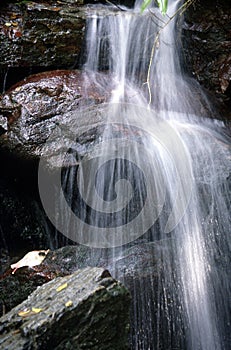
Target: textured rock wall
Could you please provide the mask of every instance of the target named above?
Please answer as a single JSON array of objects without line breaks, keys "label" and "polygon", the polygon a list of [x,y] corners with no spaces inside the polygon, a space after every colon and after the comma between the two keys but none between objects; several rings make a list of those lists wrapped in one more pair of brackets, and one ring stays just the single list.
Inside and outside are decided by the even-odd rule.
[{"label": "textured rock wall", "polygon": [[227,0],[196,0],[194,4],[186,11],[183,29],[183,40],[186,62],[188,69],[205,88],[212,93],[223,106],[224,117],[231,116],[230,108],[231,88],[230,79],[231,81],[231,3]]},{"label": "textured rock wall", "polygon": [[[0,43],[1,47],[0,56],[0,90],[10,86],[10,82],[15,83],[31,73],[35,73],[50,69],[64,69],[75,67],[81,63],[80,58],[84,40],[85,24],[85,18],[89,15],[88,3],[105,3],[105,1],[86,0],[40,1],[36,0],[32,1],[13,2],[13,0],[0,5]],[[216,97],[217,101],[222,104],[224,113],[228,116],[230,108],[230,102],[231,88],[230,84],[231,72],[231,11],[230,0],[195,0],[192,6],[186,11],[183,29],[183,42],[186,65],[190,74],[194,75],[201,84]],[[122,2],[131,7],[133,1],[112,1],[119,6]],[[15,76],[18,75],[18,81]]]},{"label": "textured rock wall", "polygon": [[46,2],[19,2],[15,4],[11,4],[1,7],[0,32],[1,53],[0,54],[0,66],[16,67],[21,66],[51,66],[66,67],[74,65],[80,51],[84,32],[85,17],[81,10],[81,0],[72,4],[60,2],[54,2],[50,4]]},{"label": "textured rock wall", "polygon": [[13,309],[7,314],[0,318],[0,349],[19,350],[25,349],[30,350],[41,350],[50,349],[55,350],[72,349],[81,350],[86,349],[99,350],[128,350],[129,312],[130,296],[127,290],[118,282],[111,277],[108,271],[101,268],[88,268],[76,271],[74,274],[61,278],[57,278],[40,287],[30,295],[28,299]]}]

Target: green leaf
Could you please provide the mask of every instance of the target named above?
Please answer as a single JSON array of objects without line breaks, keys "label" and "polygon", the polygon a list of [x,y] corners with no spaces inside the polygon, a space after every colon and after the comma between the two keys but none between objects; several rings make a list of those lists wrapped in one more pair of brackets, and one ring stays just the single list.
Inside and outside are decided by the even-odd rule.
[{"label": "green leaf", "polygon": [[[160,10],[163,15],[165,15],[167,11],[168,5],[168,0],[156,0],[157,3]],[[150,4],[153,1],[151,0],[143,0],[143,2],[141,6],[141,13],[143,13],[147,8]]]},{"label": "green leaf", "polygon": [[165,15],[167,11],[168,5],[168,0],[157,0],[158,5],[162,14]]},{"label": "green leaf", "polygon": [[141,13],[143,13],[145,9],[149,6],[152,0],[144,0],[141,6]]}]

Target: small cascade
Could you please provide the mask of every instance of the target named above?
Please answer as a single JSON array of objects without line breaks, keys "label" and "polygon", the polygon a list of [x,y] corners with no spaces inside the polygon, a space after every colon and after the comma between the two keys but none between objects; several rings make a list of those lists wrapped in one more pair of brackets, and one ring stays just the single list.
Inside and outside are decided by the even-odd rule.
[{"label": "small cascade", "polygon": [[[230,281],[228,272],[231,243],[229,235],[230,228],[229,215],[228,181],[231,163],[228,137],[223,132],[224,124],[216,119],[212,107],[196,82],[182,74],[180,44],[181,1],[171,0],[167,16],[162,16],[156,7],[151,7],[141,14],[139,1],[133,9],[106,6],[109,15],[102,15],[98,6],[91,6],[91,16],[87,19],[86,60],[84,68],[96,85],[108,92],[108,86],[104,85],[105,79],[98,78],[106,73],[113,86],[110,102],[98,108],[104,118],[97,144],[87,153],[87,157],[78,159],[79,164],[62,171],[63,194],[60,198],[59,212],[63,213],[62,221],[68,231],[78,232],[78,242],[99,249],[103,257],[108,256],[108,267],[113,274],[127,285],[133,296],[131,315],[131,350],[181,349],[192,350],[228,350],[230,343],[229,335],[230,319]],[[73,212],[78,219],[74,227],[72,220]],[[92,109],[87,109],[83,112],[87,119]],[[64,202],[73,210],[70,214]],[[72,155],[78,157],[73,147]]]}]

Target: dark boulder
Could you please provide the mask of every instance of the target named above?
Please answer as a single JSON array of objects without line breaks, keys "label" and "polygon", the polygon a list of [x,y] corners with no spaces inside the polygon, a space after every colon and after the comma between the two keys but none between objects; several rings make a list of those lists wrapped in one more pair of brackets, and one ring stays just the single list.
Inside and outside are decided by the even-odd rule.
[{"label": "dark boulder", "polygon": [[185,19],[183,27],[183,41],[185,57],[188,68],[200,83],[204,87],[219,101],[222,107],[221,109],[224,119],[230,118],[231,88],[230,82],[231,78],[231,29],[230,25],[231,21],[231,9],[229,1],[225,0],[196,0],[188,9],[185,14]]},{"label": "dark boulder", "polygon": [[[10,256],[14,256],[21,252],[23,253],[26,251],[36,249],[41,249],[45,246],[49,246],[49,239],[45,230],[45,224],[42,211],[39,206],[37,201],[24,191],[21,186],[17,187],[17,174],[12,174],[14,181],[10,181],[0,176],[0,247],[8,252]],[[0,275],[1,271],[2,266],[0,266]],[[3,169],[1,169],[1,173],[3,173]]]},{"label": "dark boulder", "polygon": [[8,350],[33,349],[86,349],[123,350],[128,349],[129,311],[129,307],[130,297],[128,291],[118,282],[112,278],[107,270],[96,268],[85,268],[63,278],[57,278],[45,284],[34,291],[24,302],[13,309],[7,314],[0,319],[0,347]]},{"label": "dark boulder", "polygon": [[[92,16],[91,5],[95,4],[99,5],[98,10],[104,16],[112,12],[120,10],[120,1],[111,2],[103,1],[64,0],[60,1],[51,0],[41,1],[37,0],[31,1],[22,1],[12,0],[0,4],[0,44],[1,48],[0,55],[0,92],[7,90],[10,86],[19,81],[28,75],[54,69],[71,69],[81,67],[84,61],[85,43],[86,19]],[[106,9],[99,6],[103,3],[109,5]],[[129,0],[124,3],[132,5],[132,2]]]},{"label": "dark boulder", "polygon": [[[55,156],[59,157],[60,147],[63,148],[63,138],[66,130],[73,129],[73,123],[77,129],[84,125],[95,125],[100,121],[102,121],[102,117],[98,115],[96,105],[107,101],[110,95],[111,86],[108,77],[101,74],[96,84],[88,73],[81,73],[77,71],[59,70],[32,75],[14,86],[3,95],[0,100],[0,114],[4,123],[4,130],[0,138],[1,156],[6,159],[13,158],[16,163],[18,158],[24,161],[34,161],[34,165],[42,156],[50,158],[54,156],[53,166],[59,166],[58,161]],[[92,106],[92,111],[87,118],[85,113],[80,112],[88,106]],[[46,145],[45,144],[48,139],[55,130],[63,135],[56,134],[56,137]],[[102,80],[102,86],[98,83]]]},{"label": "dark boulder", "polygon": [[[49,251],[47,257],[39,265],[33,266],[22,266],[15,271],[12,268],[15,263],[19,266],[20,262],[24,259],[26,253],[28,254],[28,250],[21,253],[19,257],[9,258],[9,253],[5,250],[1,250],[0,255],[1,268],[0,275],[0,316],[1,316],[8,312],[23,301],[39,286],[43,285],[43,284],[52,280],[57,277],[62,277],[70,274],[76,271],[79,265],[75,260],[76,255],[72,253],[77,250],[72,248],[68,249],[69,254],[63,253],[61,264],[57,263],[56,251]],[[32,250],[29,254],[44,252],[44,250]],[[16,242],[20,241],[17,237]],[[70,268],[70,260],[71,264],[72,268]],[[87,267],[86,263],[83,267]],[[27,263],[33,263],[31,262],[27,261]]]},{"label": "dark boulder", "polygon": [[70,67],[75,64],[81,49],[85,23],[85,16],[82,10],[83,1],[80,0],[76,1],[51,1],[53,2],[41,1],[34,2],[28,1],[19,1],[15,3],[10,3],[0,7],[1,16],[0,21],[0,42],[1,46],[0,59],[0,67],[39,66],[48,67],[46,66]]},{"label": "dark boulder", "polygon": [[[92,16],[89,5],[103,2],[92,0],[87,1],[75,0],[56,1],[50,0],[45,2],[41,1],[27,2],[13,1],[0,7],[1,16],[0,21],[0,41],[1,45],[0,60],[0,72],[3,90],[30,73],[49,69],[59,68],[64,69],[72,67],[81,67],[83,62],[85,26],[86,18]],[[231,12],[229,3],[225,0],[195,0],[186,12],[183,30],[183,38],[184,54],[188,71],[195,76],[198,81],[216,98],[223,114],[224,119],[228,118],[230,107],[230,96],[231,92],[230,81],[231,74],[230,67],[230,24]],[[106,15],[113,9],[117,10],[123,4],[132,6],[133,1],[112,1],[110,9],[100,9],[102,17]],[[0,121],[0,132],[4,130],[5,120],[1,116]]]},{"label": "dark boulder", "polygon": [[58,276],[65,276],[58,271],[47,270],[46,267],[42,266],[42,269],[39,265],[32,268],[27,267],[23,267],[15,272],[15,274],[12,274],[12,270],[9,266],[9,260],[5,263],[5,267],[8,266],[7,270],[0,276],[0,316],[4,315],[27,298],[36,288],[53,279]]},{"label": "dark boulder", "polygon": [[[78,269],[85,268],[88,266],[105,268],[110,270],[113,276],[124,282],[128,288],[132,291],[134,286],[134,282],[139,283],[140,278],[146,280],[156,275],[158,258],[161,249],[161,245],[150,243],[139,242],[124,248],[108,249],[103,249],[91,248],[83,245],[73,246],[66,246],[54,251],[50,250],[45,258],[40,265],[34,266],[26,266],[19,268],[13,275],[10,266],[9,258],[4,265],[4,270],[0,276],[0,315],[7,312],[27,298],[29,294],[39,286],[57,277],[64,276],[74,273]],[[20,259],[15,257],[14,261]]]}]

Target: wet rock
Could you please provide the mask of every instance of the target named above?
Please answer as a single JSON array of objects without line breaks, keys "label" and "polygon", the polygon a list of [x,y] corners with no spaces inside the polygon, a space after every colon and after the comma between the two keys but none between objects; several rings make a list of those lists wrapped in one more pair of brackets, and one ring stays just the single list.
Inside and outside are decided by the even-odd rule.
[{"label": "wet rock", "polygon": [[1,47],[0,58],[0,66],[6,67],[29,66],[47,66],[68,67],[75,65],[77,59],[81,49],[85,23],[85,17],[81,7],[83,1],[79,0],[77,1],[56,1],[36,1],[20,1],[6,5],[0,8],[0,43]]},{"label": "wet rock", "polygon": [[[27,266],[18,268],[13,274],[12,263],[15,263],[18,259],[23,258],[23,253],[21,256],[10,259],[8,250],[1,250],[0,259],[1,264],[0,279],[0,316],[1,316],[8,312],[23,301],[39,286],[43,285],[43,284],[52,280],[57,277],[62,277],[75,272],[81,266],[88,267],[86,260],[84,258],[85,254],[84,249],[73,247],[68,247],[55,251],[49,251],[45,260],[39,265],[31,267]],[[85,262],[84,265],[79,263],[81,255]]]},{"label": "wet rock", "polygon": [[230,52],[231,46],[231,29],[230,25],[231,19],[231,8],[229,3],[225,0],[208,0],[204,1],[198,0],[187,9],[185,16],[185,20],[183,28],[183,41],[186,60],[188,67],[200,83],[218,99],[223,105],[223,111],[227,116],[230,111],[230,100],[231,60],[231,56]]},{"label": "wet rock", "polygon": [[83,245],[73,246],[66,246],[56,250],[50,251],[41,266],[47,266],[47,269],[59,271],[64,274],[73,273],[78,268],[83,268],[87,266],[94,266],[107,268],[120,279],[124,276],[137,277],[141,275],[144,277],[149,275],[155,273],[156,268],[155,268],[160,250],[162,246],[160,243],[137,241],[126,246],[112,249],[91,248]]},{"label": "wet rock", "polygon": [[[146,279],[156,274],[156,268],[158,246],[152,243],[139,243],[141,244],[132,245],[122,250],[118,248],[114,250],[110,249],[97,249],[81,245],[75,246],[66,246],[56,250],[50,250],[45,258],[40,265],[28,267],[24,266],[19,268],[12,275],[13,269],[8,258],[4,265],[4,270],[0,276],[0,316],[3,312],[7,312],[27,298],[29,294],[39,286],[59,276],[65,276],[74,273],[77,269],[89,267],[99,267],[109,269],[113,276],[124,282],[131,291],[133,287],[134,280],[139,281],[140,278]],[[23,255],[14,259],[14,262],[23,257]]]},{"label": "wet rock", "polygon": [[[9,270],[10,262],[10,258],[8,250],[5,248],[3,244],[1,244],[0,253],[0,275],[2,276],[4,272],[8,267]],[[2,233],[1,234],[2,236]]]},{"label": "wet rock", "polygon": [[48,238],[45,232],[45,228],[43,220],[43,214],[37,202],[30,195],[25,193],[25,191],[21,191],[11,182],[3,178],[0,178],[0,246],[8,251],[11,256],[13,256],[19,252],[23,252],[37,248],[38,249],[48,245]]},{"label": "wet rock", "polygon": [[57,278],[42,286],[32,293],[29,298],[8,313],[0,319],[0,344],[1,348],[14,349],[68,349],[105,349],[123,350],[128,349],[129,300],[130,300],[129,294],[125,288],[118,282],[114,280],[106,270],[97,268],[88,268],[76,271],[74,274],[61,278]]},{"label": "wet rock", "polygon": [[[159,295],[163,288],[162,282],[167,287],[167,281],[164,281],[165,277],[163,264],[164,256],[168,256],[171,243],[171,239],[167,239],[163,241],[148,242],[146,239],[140,239],[125,246],[112,249],[100,249],[83,246],[67,246],[49,253],[47,257],[44,261],[44,264],[48,264],[49,268],[64,273],[72,273],[77,268],[84,268],[87,266],[95,266],[104,268],[109,270],[113,277],[121,281],[128,289],[132,296],[131,321],[131,343],[135,346],[139,340],[145,349],[150,345],[150,339],[153,339],[153,344],[157,337],[163,349],[172,348],[180,348],[184,349],[184,337],[181,336],[184,328],[180,313],[178,316],[177,327],[174,332],[176,336],[170,344],[166,336],[169,325],[168,317],[173,317],[174,307],[170,293],[171,289],[170,284],[164,294]],[[147,330],[144,328],[147,323],[152,331],[147,341],[145,335]],[[160,330],[156,329],[158,324],[161,324]],[[168,310],[168,316],[165,314],[165,310]],[[139,334],[136,333],[139,328]],[[149,300],[148,304],[145,300]]]},{"label": "wet rock", "polygon": [[[108,7],[101,7],[102,3],[109,5],[107,1],[87,1],[75,0],[67,0],[59,1],[51,0],[41,1],[37,0],[31,1],[22,1],[12,0],[5,4],[0,4],[0,43],[1,47],[0,58],[0,92],[5,92],[8,88],[28,75],[55,69],[71,69],[74,67],[81,67],[85,60],[85,44],[86,18],[93,16],[92,8],[91,4],[97,4],[99,15],[103,16],[120,11],[121,7],[119,1],[112,2]],[[124,2],[128,4],[129,0]]]},{"label": "wet rock", "polygon": [[7,118],[2,115],[0,115],[0,135],[4,133],[8,130],[8,122]]},{"label": "wet rock", "polygon": [[12,273],[13,270],[9,268],[9,259],[7,262],[8,267],[4,273],[0,275],[0,316],[5,314],[26,299],[37,287],[42,285],[47,282],[59,276],[65,276],[58,271],[47,270],[45,266],[40,267],[40,266],[32,268],[25,267],[20,269],[13,274]]},{"label": "wet rock", "polygon": [[[123,7],[121,6],[124,6],[132,8],[134,6],[135,2],[135,0],[111,0],[109,4],[114,6],[120,8],[120,5],[122,10],[123,10]],[[85,4],[108,4],[107,0],[85,0]]]},{"label": "wet rock", "polygon": [[[50,256],[51,260],[58,266],[64,266],[72,271],[74,267],[97,266],[103,267],[109,270],[113,277],[121,281],[128,289],[132,295],[131,320],[131,343],[134,348],[139,343],[145,349],[150,346],[150,341],[153,340],[153,345],[158,340],[160,347],[164,349],[177,348],[185,349],[184,338],[183,334],[184,330],[183,320],[180,311],[177,316],[176,327],[174,331],[174,339],[169,339],[166,335],[169,330],[169,318],[173,317],[178,300],[173,301],[171,295],[171,287],[172,281],[165,280],[164,267],[164,256],[168,257],[170,246],[171,248],[171,239],[167,239],[162,241],[149,242],[140,239],[128,245],[113,249],[95,249],[83,246],[71,247],[64,247],[55,251]],[[148,337],[146,337],[147,333],[147,325],[150,332]],[[49,261],[49,254],[46,260]]]},{"label": "wet rock", "polygon": [[[95,106],[100,103],[104,102],[108,99],[111,87],[108,77],[101,75],[103,89],[100,84],[95,84],[93,79],[89,74],[76,71],[59,70],[33,75],[12,87],[8,92],[3,95],[0,101],[0,114],[8,120],[7,131],[0,139],[1,153],[30,161],[38,161],[42,155],[49,157],[56,154],[59,158],[60,147],[63,148],[63,138],[67,131],[75,123],[77,129],[82,125],[92,125],[97,124],[97,110]],[[92,106],[92,112],[87,121],[85,113],[81,114],[81,110],[87,107]],[[50,136],[56,130],[56,137],[44,147],[46,142]],[[58,166],[58,159],[54,159],[53,164]],[[78,111],[78,117],[73,111]]]},{"label": "wet rock", "polygon": [[[17,67],[24,68],[29,67],[35,72],[40,67],[45,67],[64,69],[79,66],[82,62],[81,54],[84,46],[84,41],[86,18],[91,16],[91,11],[89,3],[95,4],[95,2],[79,0],[71,0],[53,1],[55,0],[39,1],[12,1],[7,4],[0,6],[0,43],[1,47],[0,56],[0,74],[3,80],[14,79],[10,73],[10,69]],[[117,0],[114,6],[111,2],[112,9],[118,10]],[[108,11],[103,10],[104,16]],[[6,81],[2,87],[4,90]],[[20,71],[16,72],[21,75]]]},{"label": "wet rock", "polygon": [[[168,250],[171,245],[171,239],[162,241],[148,242],[148,240],[143,238],[136,241],[125,246],[112,249],[105,249],[91,248],[83,245],[73,246],[66,246],[56,250],[50,251],[41,265],[30,268],[21,268],[16,271],[15,275],[10,274],[13,271],[8,268],[0,286],[9,286],[5,293],[9,293],[10,297],[15,303],[12,307],[17,304],[15,297],[16,297],[15,288],[10,288],[13,283],[17,283],[17,288],[24,296],[24,300],[28,295],[33,280],[33,288],[46,282],[58,276],[65,276],[74,273],[77,269],[89,267],[98,267],[109,270],[113,277],[121,281],[128,289],[132,296],[131,323],[131,343],[136,344],[136,339],[142,339],[142,344],[147,344],[143,332],[145,333],[144,324],[148,324],[152,321],[151,329],[153,329],[153,334],[148,338],[147,343],[153,336],[153,343],[157,336],[164,348],[170,348],[169,339],[166,339],[165,335],[168,329],[168,320],[165,314],[165,307],[171,313],[175,306],[172,303],[171,295],[167,295],[160,296],[159,292],[163,288],[162,284],[164,280],[163,256],[168,256]],[[179,315],[178,319],[179,325],[175,332],[177,335],[173,341],[175,347],[184,348],[183,344],[182,335],[183,325],[182,320]],[[156,325],[160,323],[161,318],[161,330],[158,336],[157,332]],[[157,314],[158,307],[159,302],[164,309]],[[139,323],[140,335],[136,335],[137,329],[137,321]],[[145,297],[150,301],[148,305],[143,301]],[[6,302],[3,307],[8,310]],[[140,314],[137,319],[137,312]],[[21,281],[21,287],[18,281]]]},{"label": "wet rock", "polygon": [[[39,265],[33,266],[25,266],[19,267],[15,272],[12,267],[19,259],[23,259],[23,255],[29,252],[25,250],[19,257],[10,258],[9,251],[5,250],[0,250],[0,260],[1,264],[0,277],[0,316],[1,316],[8,312],[23,301],[38,287],[58,277],[63,277],[75,272],[79,268],[88,266],[85,258],[86,254],[84,247],[67,246],[67,247],[53,251],[49,250],[45,259]],[[80,264],[81,258],[85,262]]]},{"label": "wet rock", "polygon": [[[69,0],[57,1],[47,0],[46,2],[40,1],[16,2],[1,7],[0,28],[0,41],[1,45],[0,60],[0,73],[2,80],[2,89],[9,85],[11,81],[15,81],[14,71],[11,72],[12,67],[20,67],[16,74],[26,76],[28,72],[23,75],[22,70],[30,66],[33,72],[41,71],[41,67],[53,69],[81,66],[82,60],[80,52],[83,48],[83,38],[85,30],[85,18],[91,16],[91,8],[89,4],[101,3],[94,0],[85,1]],[[230,107],[230,96],[231,92],[230,81],[230,6],[226,0],[196,0],[186,13],[183,31],[183,40],[186,63],[189,70],[204,87],[223,104],[222,112],[228,114]],[[134,1],[112,1],[115,10],[122,5],[132,6]],[[102,9],[100,15],[107,15],[110,10]]]}]

